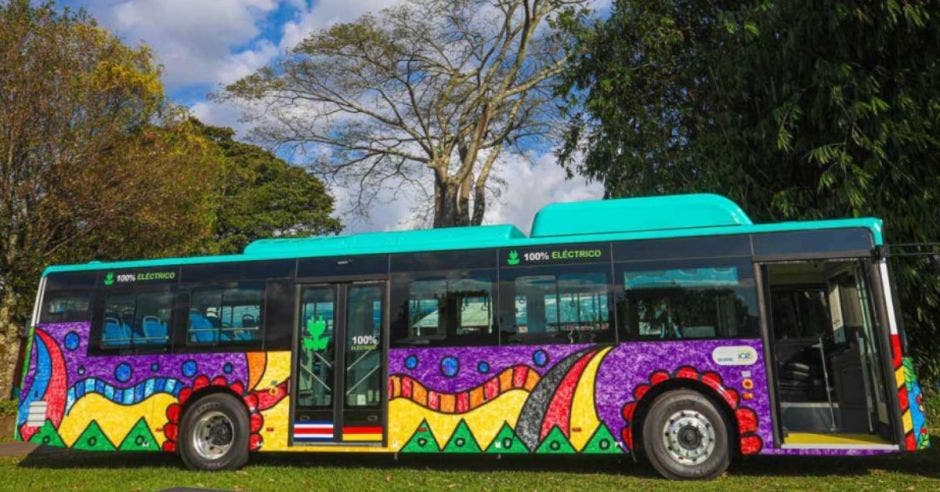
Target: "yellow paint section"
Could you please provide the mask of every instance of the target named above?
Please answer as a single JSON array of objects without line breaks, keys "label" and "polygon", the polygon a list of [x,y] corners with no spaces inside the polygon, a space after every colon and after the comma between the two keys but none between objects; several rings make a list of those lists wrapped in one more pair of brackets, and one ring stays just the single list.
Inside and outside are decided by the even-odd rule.
[{"label": "yellow paint section", "polygon": [[358,435],[348,437],[344,436],[342,440],[345,442],[382,442],[382,434],[356,434]]},{"label": "yellow paint section", "polygon": [[[263,440],[262,451],[281,451],[291,449],[296,449],[288,447],[288,432],[290,427],[289,420],[290,398],[288,395],[276,405],[260,413],[265,418],[262,427],[259,433]],[[274,430],[268,432],[269,428]]]},{"label": "yellow paint section", "polygon": [[912,413],[908,410],[904,412],[902,417],[903,427],[905,434],[913,430]]},{"label": "yellow paint section", "polygon": [[585,368],[577,385],[572,402],[570,421],[570,441],[574,448],[579,451],[585,446],[594,432],[600,424],[600,420],[597,414],[595,406],[595,396],[594,392],[596,375],[598,369],[604,357],[612,348],[606,348],[595,355]]},{"label": "yellow paint section", "polygon": [[120,445],[126,435],[141,417],[145,418],[156,441],[161,446],[166,439],[161,429],[167,421],[164,412],[167,406],[177,401],[172,395],[162,393],[153,395],[135,405],[122,405],[115,403],[101,395],[92,393],[86,395],[77,401],[63,419],[58,430],[63,442],[71,447],[92,420],[96,420],[103,432],[116,447]]},{"label": "yellow paint section", "polygon": [[899,388],[904,385],[906,381],[905,378],[904,370],[903,365],[897,369],[895,375],[898,388]]},{"label": "yellow paint section", "polygon": [[856,445],[879,444],[891,444],[878,436],[865,434],[847,434],[807,433],[799,433],[791,432],[785,439],[785,444],[841,444]]},{"label": "yellow paint section", "polygon": [[265,371],[259,382],[259,387],[264,388],[274,386],[289,378],[291,374],[291,354],[288,350],[284,352],[271,352],[267,353],[267,363]]},{"label": "yellow paint section", "polygon": [[440,447],[444,446],[461,419],[465,420],[481,448],[485,449],[495,437],[505,421],[513,428],[529,393],[521,390],[512,390],[501,394],[484,405],[464,414],[445,414],[424,408],[405,398],[399,398],[389,402],[389,416],[388,445],[391,450],[401,449],[407,442],[423,420],[426,420]]}]

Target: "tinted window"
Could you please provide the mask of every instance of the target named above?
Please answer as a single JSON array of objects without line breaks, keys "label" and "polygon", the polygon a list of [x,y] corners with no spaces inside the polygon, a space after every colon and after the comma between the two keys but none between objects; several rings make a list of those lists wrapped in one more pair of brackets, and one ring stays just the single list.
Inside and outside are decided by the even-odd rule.
[{"label": "tinted window", "polygon": [[614,244],[614,251],[615,261],[635,261],[657,259],[705,258],[724,257],[741,257],[750,255],[750,243],[747,235],[741,236],[717,236],[646,240],[622,242]]},{"label": "tinted window", "polygon": [[427,276],[397,275],[393,277],[392,305],[393,309],[393,339],[397,345],[458,345],[488,343],[496,343],[494,316],[494,289],[495,271],[458,271],[445,274]]},{"label": "tinted window", "polygon": [[260,340],[264,286],[250,283],[228,287],[218,287],[196,288],[191,292],[187,329],[187,345],[212,345],[250,343]]},{"label": "tinted window", "polygon": [[368,255],[366,256],[353,256],[342,258],[317,258],[303,259],[298,262],[298,277],[317,277],[372,274],[386,274],[388,270],[388,255]]},{"label": "tinted window", "polygon": [[622,335],[626,338],[645,340],[665,340],[757,337],[757,308],[753,277],[749,263],[731,263],[699,264],[686,262],[652,266],[648,264],[624,266],[619,272],[623,293],[617,304]]},{"label": "tinted window", "polygon": [[91,294],[88,292],[47,292],[44,296],[43,310],[40,314],[40,323],[52,323],[82,321],[88,321],[90,318],[90,302]]},{"label": "tinted window", "polygon": [[518,342],[535,343],[579,343],[613,341],[611,326],[611,313],[609,289],[609,275],[606,267],[581,267],[576,269],[561,267],[544,267],[515,270],[503,285],[504,313],[503,340],[508,343]]},{"label": "tinted window", "polygon": [[291,277],[294,272],[295,260],[278,260],[272,261],[234,262],[199,265],[183,266],[181,276],[183,282],[216,281],[236,281],[246,279],[258,279]]},{"label": "tinted window", "polygon": [[105,348],[162,347],[168,346],[170,320],[173,302],[173,294],[168,291],[159,292],[111,294],[106,296],[104,303],[104,313],[100,335],[100,347]]},{"label": "tinted window", "polygon": [[871,234],[867,229],[853,228],[851,229],[838,229],[782,232],[753,235],[754,254],[762,256],[798,256],[802,257],[839,256],[870,256],[873,245]]},{"label": "tinted window", "polygon": [[480,250],[446,251],[435,252],[392,255],[390,262],[391,271],[396,272],[427,271],[438,271],[456,269],[494,268],[496,260],[496,251],[492,249]]}]

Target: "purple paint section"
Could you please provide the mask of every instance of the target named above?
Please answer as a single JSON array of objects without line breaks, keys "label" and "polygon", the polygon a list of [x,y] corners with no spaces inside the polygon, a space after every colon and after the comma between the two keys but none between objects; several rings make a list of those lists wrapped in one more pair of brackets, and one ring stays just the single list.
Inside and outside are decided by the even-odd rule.
[{"label": "purple paint section", "polygon": [[[196,376],[205,375],[211,379],[216,376],[224,376],[230,384],[237,381],[247,384],[247,363],[244,353],[163,354],[136,355],[126,356],[87,356],[88,349],[90,322],[71,323],[45,324],[37,327],[50,335],[62,349],[67,370],[68,386],[72,386],[78,382],[92,377],[119,388],[131,387],[150,378],[158,377],[176,379],[186,386],[191,386]],[[116,375],[117,367],[124,363],[130,367],[130,373],[122,373],[120,380]],[[66,336],[78,341],[78,345],[67,345]],[[226,364],[229,364],[230,373],[225,372]],[[77,338],[68,334],[75,332]]]},{"label": "purple paint section", "polygon": [[[773,446],[772,427],[762,343],[757,340],[722,340],[716,341],[659,342],[629,343],[622,344],[607,354],[598,371],[596,385],[596,405],[600,418],[617,436],[626,423],[620,412],[625,404],[634,400],[632,393],[637,386],[648,382],[649,377],[655,370],[664,370],[670,374],[682,366],[691,366],[699,372],[714,371],[720,375],[724,386],[743,394],[743,380],[749,378],[753,381],[753,400],[740,399],[740,406],[751,408],[758,415],[758,427],[757,434],[763,442],[762,451]],[[753,347],[758,355],[753,365],[722,366],[712,360],[712,352],[719,347],[737,347],[742,346]]]},{"label": "purple paint section", "polygon": [[577,345],[546,345],[542,346],[530,345],[521,346],[405,349],[394,349],[389,351],[389,375],[409,375],[429,389],[441,392],[456,392],[468,390],[485,382],[498,374],[505,369],[517,365],[525,365],[543,375],[558,362],[573,353],[591,345],[581,344]]}]

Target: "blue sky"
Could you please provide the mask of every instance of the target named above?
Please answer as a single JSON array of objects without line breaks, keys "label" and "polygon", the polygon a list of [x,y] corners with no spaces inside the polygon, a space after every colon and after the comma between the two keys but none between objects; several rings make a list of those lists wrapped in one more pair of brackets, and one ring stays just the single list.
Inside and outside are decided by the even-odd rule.
[{"label": "blue sky", "polygon": [[[399,0],[60,0],[60,5],[86,9],[104,26],[132,45],[143,42],[150,46],[164,69],[163,76],[168,96],[177,103],[188,107],[193,114],[208,124],[233,127],[241,139],[250,140],[250,127],[239,120],[240,109],[230,103],[219,103],[208,99],[208,94],[268,64],[313,32],[339,22],[350,21],[366,13],[396,4]],[[525,155],[506,154],[498,177],[505,182],[501,195],[488,201],[487,223],[513,223],[527,231],[534,211],[549,202],[578,200],[601,197],[602,189],[598,183],[586,183],[583,179],[565,180],[563,171],[556,163],[553,155],[543,149],[534,149]],[[406,196],[387,196],[367,218],[346,214],[350,190],[332,188],[338,210],[348,232],[422,227],[426,225],[416,218]]]}]

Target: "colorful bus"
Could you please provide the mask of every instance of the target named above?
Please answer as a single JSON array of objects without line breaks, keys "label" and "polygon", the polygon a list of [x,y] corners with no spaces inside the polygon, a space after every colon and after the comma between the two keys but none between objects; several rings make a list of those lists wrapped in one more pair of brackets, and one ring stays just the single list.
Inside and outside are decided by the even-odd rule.
[{"label": "colorful bus", "polygon": [[905,345],[884,251],[881,220],[871,218],[756,224],[735,204],[721,196],[701,194],[550,204],[537,213],[528,237],[513,226],[502,225],[255,241],[236,255],[49,266],[41,278],[23,371],[16,436],[20,440],[84,450],[159,451],[178,453],[187,466],[198,469],[231,469],[243,466],[253,451],[384,453],[641,455],[667,478],[714,478],[740,455],[866,455],[916,450],[929,446],[921,394]]}]

